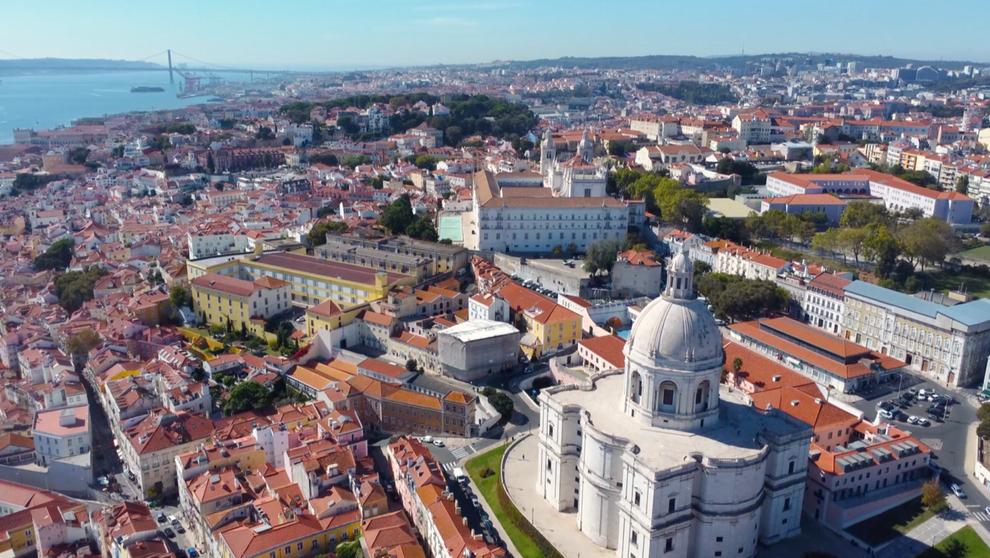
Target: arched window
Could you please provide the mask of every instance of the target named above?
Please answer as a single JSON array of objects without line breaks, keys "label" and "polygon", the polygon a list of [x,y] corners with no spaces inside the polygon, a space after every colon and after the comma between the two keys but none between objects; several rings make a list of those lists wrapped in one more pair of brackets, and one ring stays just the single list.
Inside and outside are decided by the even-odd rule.
[{"label": "arched window", "polygon": [[630,398],[635,403],[639,403],[642,395],[642,380],[641,375],[634,370],[631,377],[630,392]]},{"label": "arched window", "polygon": [[696,412],[708,410],[710,387],[710,383],[706,380],[699,385],[696,392],[695,401],[695,408]]},{"label": "arched window", "polygon": [[675,383],[668,381],[662,383],[658,389],[658,394],[656,407],[659,412],[676,413],[677,387]]}]

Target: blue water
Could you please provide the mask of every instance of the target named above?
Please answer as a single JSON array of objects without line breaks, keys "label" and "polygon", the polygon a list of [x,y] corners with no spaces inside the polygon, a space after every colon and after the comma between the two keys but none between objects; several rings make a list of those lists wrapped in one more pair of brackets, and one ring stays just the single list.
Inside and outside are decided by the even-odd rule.
[{"label": "blue water", "polygon": [[627,327],[620,329],[615,332],[616,335],[625,340],[628,340],[631,331],[631,327]]},{"label": "blue water", "polygon": [[[176,97],[181,79],[177,74],[175,85],[170,85],[167,72],[128,72],[67,73],[9,76],[0,74],[0,144],[13,142],[13,128],[29,128],[42,129],[71,124],[73,120],[83,117],[95,117],[133,111],[180,108],[206,101],[206,96],[181,99]],[[132,86],[160,86],[165,88],[165,92],[130,93]]]}]

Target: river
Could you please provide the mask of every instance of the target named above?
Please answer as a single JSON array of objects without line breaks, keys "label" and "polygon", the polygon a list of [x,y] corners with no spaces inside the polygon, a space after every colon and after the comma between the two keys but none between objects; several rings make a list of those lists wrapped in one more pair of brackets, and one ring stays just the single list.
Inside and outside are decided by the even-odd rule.
[{"label": "river", "polygon": [[[70,124],[74,119],[135,111],[179,108],[203,102],[208,97],[176,98],[181,78],[176,75],[176,84],[170,85],[167,72],[120,71],[100,73],[57,73],[30,75],[0,75],[0,144],[13,143],[13,128],[45,129]],[[166,89],[162,92],[130,93],[132,86],[159,86]]]}]

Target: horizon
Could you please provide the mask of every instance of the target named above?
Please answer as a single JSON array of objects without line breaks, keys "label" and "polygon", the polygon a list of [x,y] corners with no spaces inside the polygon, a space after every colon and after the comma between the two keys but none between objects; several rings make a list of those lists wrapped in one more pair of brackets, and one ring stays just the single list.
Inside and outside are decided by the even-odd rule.
[{"label": "horizon", "polygon": [[[460,3],[384,1],[371,7],[349,0],[328,3],[311,0],[297,0],[289,7],[259,1],[198,3],[191,0],[175,0],[168,11],[118,0],[105,0],[82,7],[67,0],[50,0],[43,15],[32,2],[14,0],[3,8],[8,27],[0,47],[0,60],[51,58],[166,62],[160,52],[171,47],[182,61],[226,68],[288,69],[335,71],[488,64],[492,62],[566,58],[632,57],[664,55],[712,58],[790,53],[827,53],[860,56],[882,56],[929,61],[990,62],[990,47],[979,40],[990,6],[975,0],[958,0],[947,6],[922,0],[906,0],[891,11],[886,3],[861,3],[845,0],[827,11],[794,10],[791,3],[767,2],[757,11],[727,0],[713,0],[703,17],[686,4],[663,5],[637,0],[616,7],[586,0],[539,2],[528,0],[477,0]],[[835,29],[831,33],[809,33],[809,22],[816,28]],[[302,32],[294,27],[303,23],[318,25]],[[39,42],[39,30],[50,33]]]}]

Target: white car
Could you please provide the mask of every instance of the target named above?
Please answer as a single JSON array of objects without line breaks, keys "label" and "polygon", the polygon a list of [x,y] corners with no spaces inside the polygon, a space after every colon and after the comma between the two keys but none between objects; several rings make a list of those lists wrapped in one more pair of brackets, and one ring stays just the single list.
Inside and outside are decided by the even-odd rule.
[{"label": "white car", "polygon": [[961,499],[967,498],[965,494],[961,487],[957,484],[951,484],[950,488],[954,495]]},{"label": "white car", "polygon": [[433,442],[433,444],[437,447],[444,447],[445,445],[443,441],[439,439],[435,439]]},{"label": "white car", "polygon": [[891,412],[887,410],[880,410],[879,413],[880,416],[886,419],[891,420],[894,418],[894,414]]},{"label": "white car", "polygon": [[420,438],[421,443],[429,444],[433,443],[434,439],[433,440],[432,436],[427,435]]},{"label": "white car", "polygon": [[920,417],[914,416],[912,415],[907,418],[907,423],[912,424],[918,424],[920,419],[918,418]]},{"label": "white car", "polygon": [[927,419],[923,417],[919,417],[918,420],[917,424],[920,426],[926,427],[930,425],[930,421]]}]

